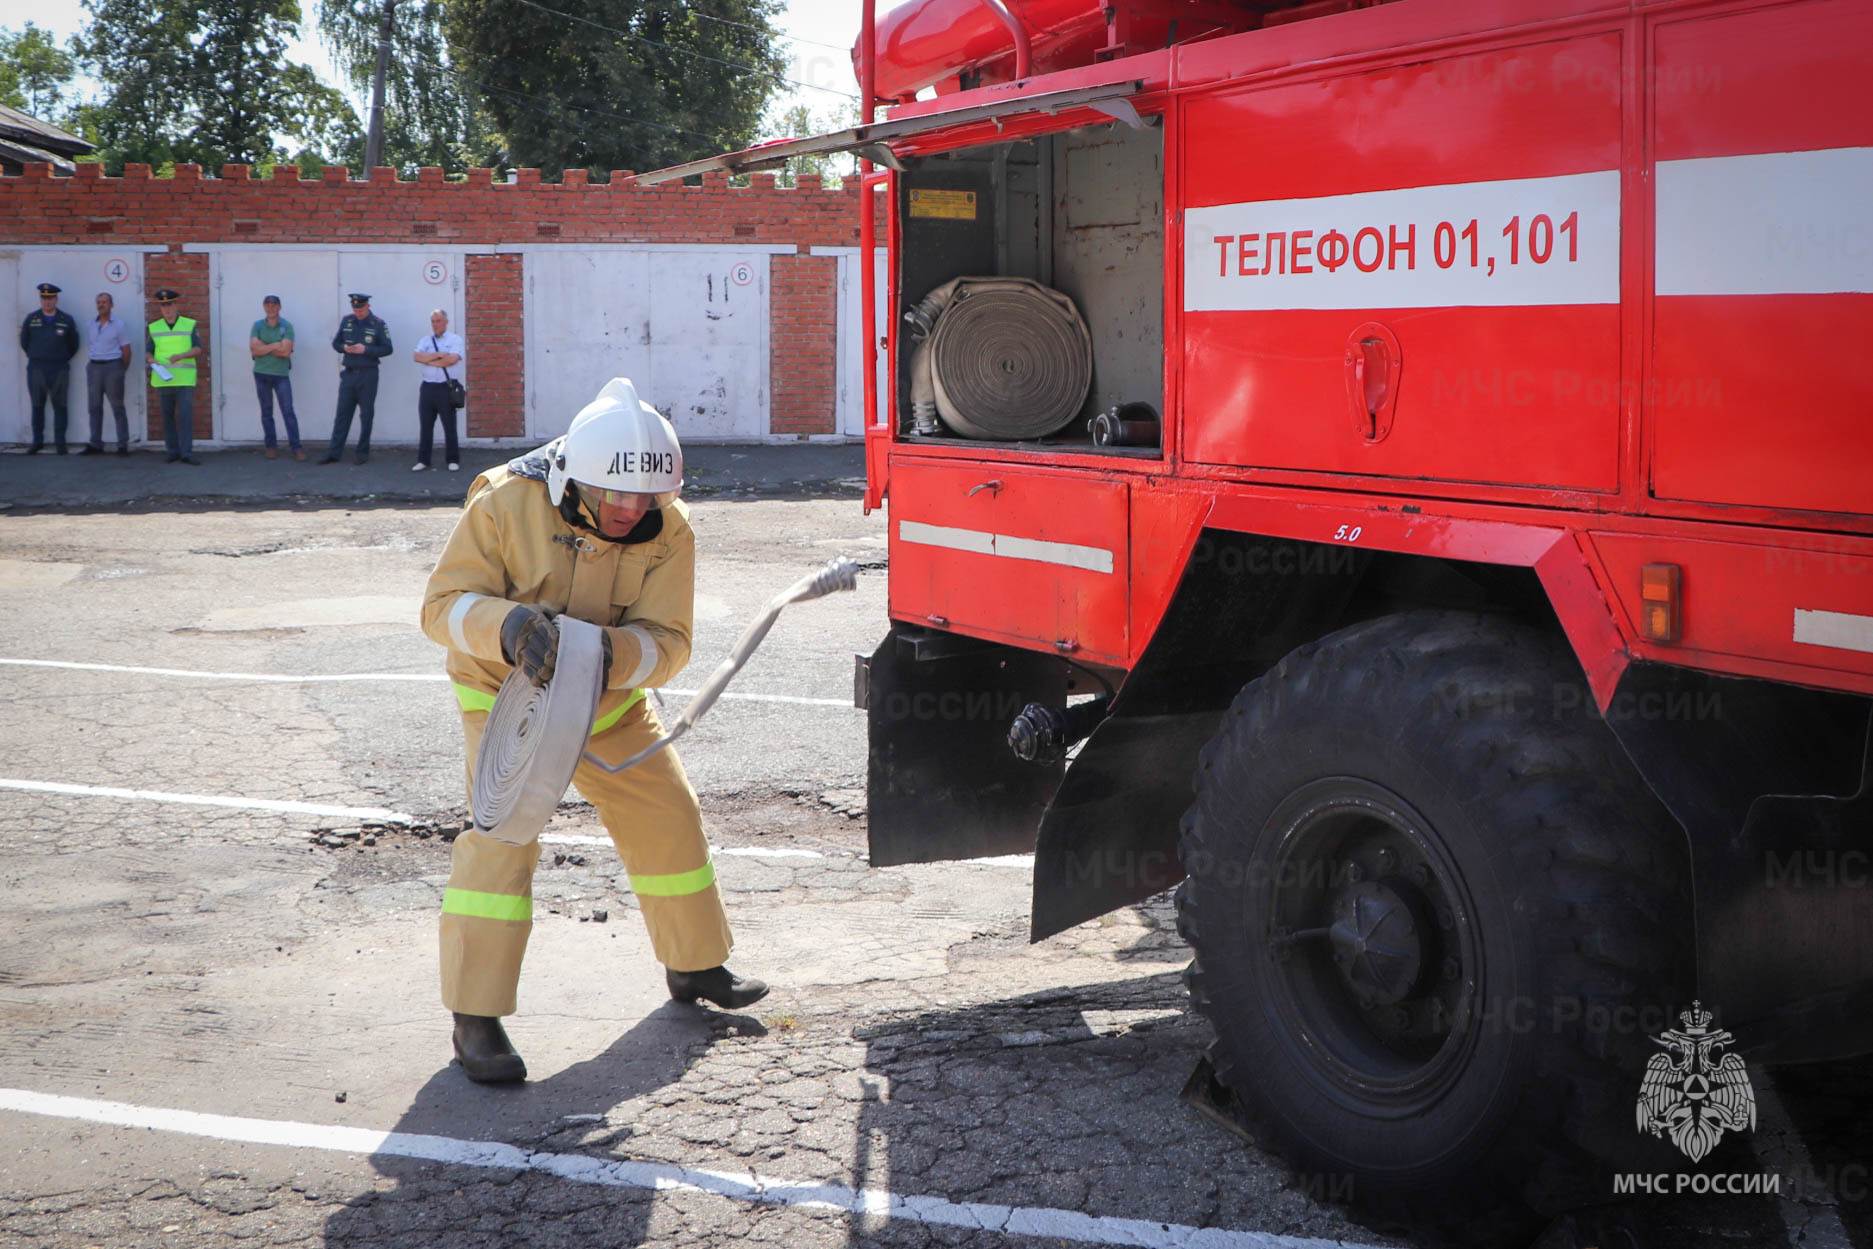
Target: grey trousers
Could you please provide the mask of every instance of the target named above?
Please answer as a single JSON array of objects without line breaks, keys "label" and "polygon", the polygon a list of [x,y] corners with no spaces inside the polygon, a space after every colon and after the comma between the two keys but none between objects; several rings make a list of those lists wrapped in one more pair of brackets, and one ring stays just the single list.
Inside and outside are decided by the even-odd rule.
[{"label": "grey trousers", "polygon": [[88,361],[86,370],[89,420],[89,446],[102,449],[104,402],[108,398],[113,409],[118,449],[126,448],[130,439],[124,394],[127,365],[120,360]]}]

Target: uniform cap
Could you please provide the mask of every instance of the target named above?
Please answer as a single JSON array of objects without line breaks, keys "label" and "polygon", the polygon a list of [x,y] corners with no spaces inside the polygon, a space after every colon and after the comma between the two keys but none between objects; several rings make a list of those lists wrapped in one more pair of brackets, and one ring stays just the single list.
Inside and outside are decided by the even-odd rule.
[{"label": "uniform cap", "polygon": [[369,302],[371,298],[369,294],[354,292],[347,295],[352,305],[355,306]]},{"label": "uniform cap", "polygon": [[63,290],[58,285],[48,282],[43,282],[37,285],[37,290],[40,295],[57,295]]},{"label": "uniform cap", "polygon": [[281,300],[279,296],[274,294],[268,294],[263,297],[263,304],[280,304]]},{"label": "uniform cap", "polygon": [[179,298],[179,293],[174,289],[165,287],[157,289],[153,294],[154,300],[159,303],[172,302]]}]

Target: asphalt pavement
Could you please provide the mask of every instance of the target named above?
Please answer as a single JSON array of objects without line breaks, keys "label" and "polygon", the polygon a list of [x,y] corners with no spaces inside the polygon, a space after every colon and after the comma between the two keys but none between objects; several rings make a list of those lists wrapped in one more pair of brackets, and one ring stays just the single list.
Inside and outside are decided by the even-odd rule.
[{"label": "asphalt pavement", "polygon": [[[363,499],[397,503],[457,502],[475,474],[531,450],[533,443],[516,442],[511,445],[465,447],[458,472],[448,472],[438,455],[430,470],[414,472],[415,450],[407,447],[378,447],[361,466],[350,453],[337,463],[322,464],[323,445],[306,444],[307,460],[297,462],[284,450],[271,461],[256,447],[196,451],[200,465],[168,462],[161,448],[136,447],[128,454],[81,455],[77,444],[63,457],[48,449],[30,456],[19,446],[0,453],[0,508],[91,508],[160,502],[183,508],[215,503],[264,504],[282,499],[323,500]],[[850,494],[864,477],[863,447],[857,443],[800,443],[772,444],[698,444],[685,447],[685,492],[691,500],[715,497],[833,497]]]},{"label": "asphalt pavement", "polygon": [[[146,452],[124,458],[0,455],[0,879],[0,1245],[47,1249],[581,1249],[638,1245],[1026,1249],[1073,1244],[1183,1249],[1397,1249],[1409,1236],[1360,1223],[1178,1096],[1210,1038],[1179,982],[1187,957],[1165,895],[1029,945],[1027,857],[874,870],[865,857],[866,720],[850,706],[853,654],[871,650],[887,629],[885,513],[862,514],[858,446],[693,447],[688,472],[699,558],[693,662],[655,702],[673,713],[772,594],[837,554],[861,562],[859,590],[791,608],[718,706],[683,742],[737,941],[730,966],[774,983],[773,996],[744,1014],[680,1006],[667,999],[624,873],[592,810],[571,793],[546,831],[515,1037],[532,1075],[520,1089],[476,1087],[450,1062],[447,1015],[436,1002],[436,916],[466,807],[460,727],[436,648],[415,625],[422,591],[472,473],[520,449],[472,450],[460,474],[410,473],[407,451],[327,467],[211,450],[195,468]],[[1873,1249],[1867,1064],[1761,1074],[1762,1123],[1726,1169],[1788,1176],[1783,1193],[1626,1201],[1619,1232],[1559,1225],[1541,1249],[1734,1244]]]}]

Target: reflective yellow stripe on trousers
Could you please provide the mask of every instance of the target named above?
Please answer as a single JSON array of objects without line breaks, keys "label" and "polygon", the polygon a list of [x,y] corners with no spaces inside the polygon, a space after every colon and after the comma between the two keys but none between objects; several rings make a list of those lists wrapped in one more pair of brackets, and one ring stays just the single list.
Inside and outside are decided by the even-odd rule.
[{"label": "reflective yellow stripe on trousers", "polygon": [[[474,711],[487,712],[492,710],[495,702],[495,695],[457,683],[452,683],[460,708],[466,712]],[[614,726],[633,707],[644,698],[643,689],[636,689],[617,707],[595,720],[589,734],[594,736]]]},{"label": "reflective yellow stripe on trousers", "polygon": [[443,913],[470,917],[522,922],[530,922],[532,918],[532,898],[525,895],[507,895],[452,888],[445,890]]},{"label": "reflective yellow stripe on trousers", "polygon": [[699,868],[686,872],[661,875],[646,875],[630,874],[629,879],[632,892],[641,897],[677,897],[700,893],[716,882],[715,870],[711,860]]}]

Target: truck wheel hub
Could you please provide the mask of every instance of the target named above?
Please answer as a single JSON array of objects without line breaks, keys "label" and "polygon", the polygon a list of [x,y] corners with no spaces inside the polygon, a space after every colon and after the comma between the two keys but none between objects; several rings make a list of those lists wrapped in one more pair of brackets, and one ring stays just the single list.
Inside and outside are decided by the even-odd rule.
[{"label": "truck wheel hub", "polygon": [[1416,987],[1424,961],[1418,916],[1425,909],[1421,901],[1414,907],[1405,895],[1419,892],[1404,881],[1365,882],[1342,889],[1334,903],[1330,936],[1336,964],[1349,991],[1365,1006],[1393,1005],[1405,999]]},{"label": "truck wheel hub", "polygon": [[1324,1096],[1365,1113],[1380,1105],[1388,1115],[1412,1115],[1433,1104],[1457,1077],[1477,1036],[1472,1019],[1483,958],[1475,912],[1456,862],[1426,819],[1399,795],[1370,780],[1333,776],[1301,786],[1271,814],[1276,833],[1273,858],[1258,870],[1273,973],[1269,1005],[1294,1041],[1298,1061]]}]

